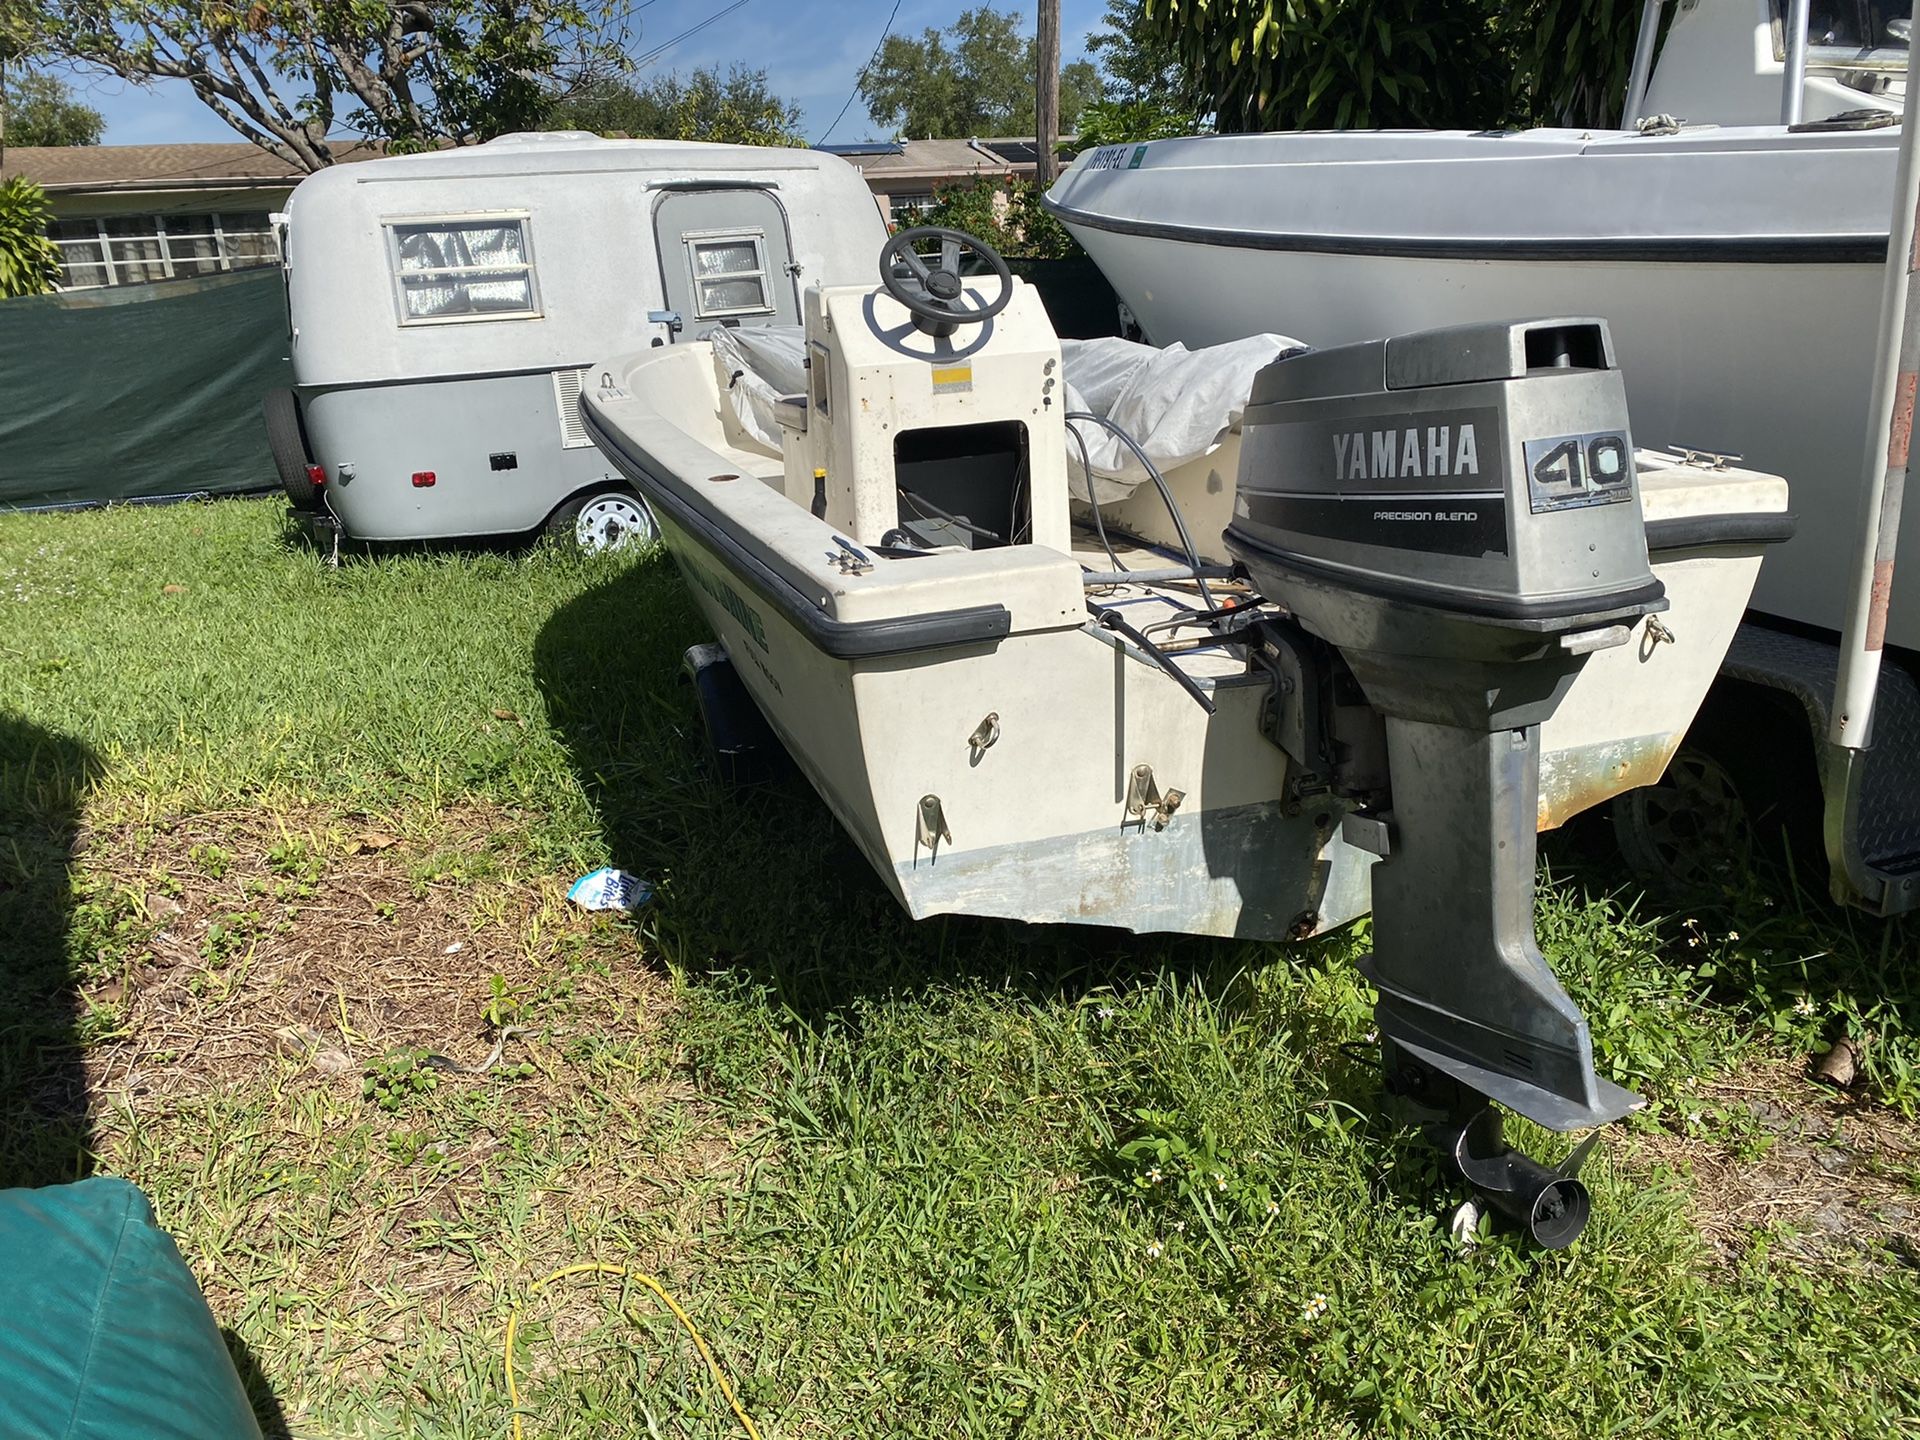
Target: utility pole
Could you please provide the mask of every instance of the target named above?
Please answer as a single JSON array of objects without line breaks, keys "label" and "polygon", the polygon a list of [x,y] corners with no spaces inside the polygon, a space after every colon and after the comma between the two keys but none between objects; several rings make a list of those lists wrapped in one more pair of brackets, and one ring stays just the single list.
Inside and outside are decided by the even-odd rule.
[{"label": "utility pole", "polygon": [[1036,40],[1037,91],[1036,98],[1036,185],[1043,190],[1051,186],[1056,174],[1055,150],[1059,139],[1060,0],[1039,0]]}]

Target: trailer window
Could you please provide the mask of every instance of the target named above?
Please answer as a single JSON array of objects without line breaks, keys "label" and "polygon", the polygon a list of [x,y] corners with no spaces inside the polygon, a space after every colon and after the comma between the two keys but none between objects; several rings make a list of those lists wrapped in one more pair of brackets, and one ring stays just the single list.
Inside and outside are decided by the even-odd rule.
[{"label": "trailer window", "polygon": [[774,309],[768,295],[763,231],[697,234],[685,237],[694,284],[696,315],[700,318],[721,318],[752,314],[771,314]]},{"label": "trailer window", "polygon": [[459,321],[538,317],[540,310],[526,216],[437,218],[388,223],[390,256],[396,281],[400,324],[405,325]]}]

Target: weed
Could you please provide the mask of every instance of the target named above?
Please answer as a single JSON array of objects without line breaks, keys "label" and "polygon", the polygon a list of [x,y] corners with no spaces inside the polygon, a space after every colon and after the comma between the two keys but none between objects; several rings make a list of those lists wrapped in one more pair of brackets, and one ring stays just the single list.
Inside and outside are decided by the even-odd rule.
[{"label": "weed", "polygon": [[195,846],[191,853],[193,861],[208,877],[217,881],[224,878],[234,857],[225,849],[215,844],[208,843]]},{"label": "weed", "polygon": [[511,986],[504,976],[496,972],[489,976],[489,997],[482,1009],[482,1018],[486,1025],[496,1031],[520,1022],[525,1012],[526,991]]},{"label": "weed", "polygon": [[401,1047],[389,1051],[363,1073],[362,1096],[388,1112],[398,1112],[410,1102],[438,1088],[438,1076],[428,1051],[417,1047]]}]

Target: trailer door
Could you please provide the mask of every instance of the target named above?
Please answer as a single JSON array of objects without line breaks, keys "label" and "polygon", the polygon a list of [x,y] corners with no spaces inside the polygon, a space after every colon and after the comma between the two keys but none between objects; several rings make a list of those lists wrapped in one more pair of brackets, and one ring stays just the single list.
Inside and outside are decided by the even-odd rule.
[{"label": "trailer door", "polygon": [[718,325],[797,325],[801,323],[786,217],[774,193],[761,187],[734,187],[677,189],[664,195],[655,207],[654,220],[667,308],[680,318],[673,339],[694,339]]}]

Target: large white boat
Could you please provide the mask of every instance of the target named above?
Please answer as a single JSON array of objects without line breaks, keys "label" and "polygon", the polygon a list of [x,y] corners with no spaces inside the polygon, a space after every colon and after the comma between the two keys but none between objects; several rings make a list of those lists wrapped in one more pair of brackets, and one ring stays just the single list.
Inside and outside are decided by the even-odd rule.
[{"label": "large white boat", "polygon": [[1538,313],[1595,313],[1610,321],[1636,425],[1670,443],[1734,457],[1790,480],[1799,522],[1794,540],[1762,571],[1753,605],[1670,783],[1614,807],[1624,847],[1650,878],[1695,864],[1703,824],[1746,834],[1761,815],[1787,816],[1796,835],[1823,828],[1835,896],[1883,913],[1920,907],[1920,586],[1893,587],[1895,548],[1920,533],[1920,506],[1902,512],[1890,469],[1904,467],[1896,364],[1907,260],[1914,204],[1901,142],[1910,12],[1875,0],[1810,15],[1803,1],[1697,0],[1678,9],[1654,64],[1664,0],[1647,0],[1621,130],[1288,133],[1196,137],[1096,149],[1079,157],[1046,200],[1098,262],[1151,341],[1205,345],[1275,328],[1322,346],[1405,328]]},{"label": "large white boat", "polygon": [[[1782,123],[1790,57],[1776,0],[1699,0],[1675,15],[1658,63],[1637,87],[1628,114],[1669,118],[1616,131],[1282,133],[1208,136],[1098,149],[1082,155],[1052,190],[1047,202],[1093,256],[1153,343],[1211,344],[1260,330],[1281,330],[1316,345],[1497,316],[1591,312],[1610,321],[1637,427],[1670,443],[1730,454],[1790,480],[1800,521],[1796,539],[1763,572],[1754,602],[1760,611],[1828,630],[1840,629],[1857,521],[1904,77],[1906,7],[1862,4],[1849,33],[1828,22],[1810,38],[1793,124]],[[1920,585],[1896,595],[1887,633],[1892,643],[1920,647]]]}]

